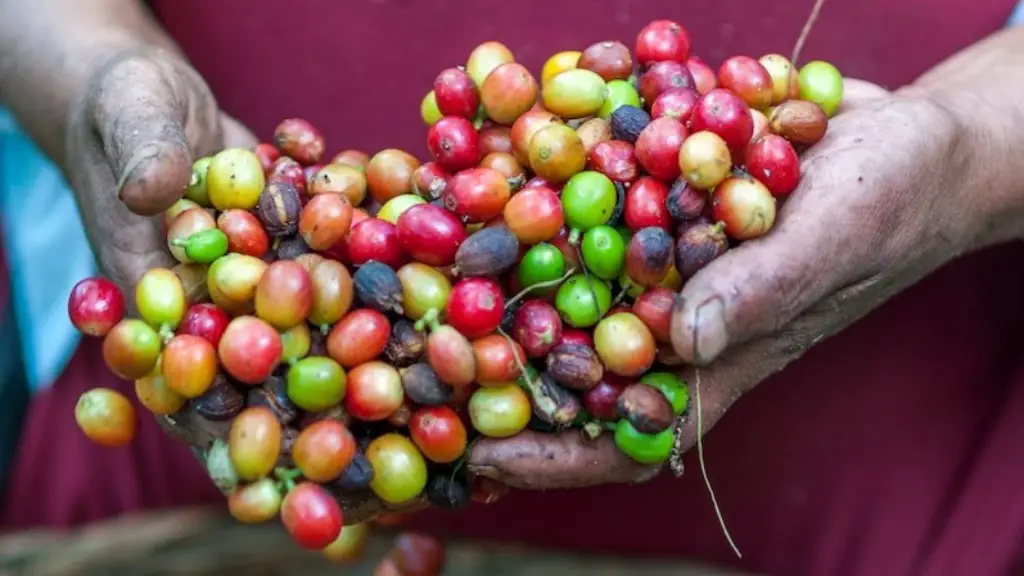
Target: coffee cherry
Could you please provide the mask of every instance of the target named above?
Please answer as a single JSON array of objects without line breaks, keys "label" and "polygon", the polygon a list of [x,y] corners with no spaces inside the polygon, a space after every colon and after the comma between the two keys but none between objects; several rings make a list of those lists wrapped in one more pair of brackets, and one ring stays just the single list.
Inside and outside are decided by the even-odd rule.
[{"label": "coffee cherry", "polygon": [[276,368],[280,362],[283,348],[279,333],[269,324],[258,318],[250,316],[241,316],[231,321],[224,333],[218,346],[218,357],[222,366],[228,374],[240,382],[251,385],[256,385],[264,381]]},{"label": "coffee cherry", "polygon": [[96,388],[82,393],[75,407],[75,419],[82,431],[91,440],[106,447],[117,447],[126,445],[133,440],[137,429],[137,421],[134,408],[127,398],[115,390],[108,388]]},{"label": "coffee cherry", "polygon": [[256,207],[265,183],[264,172],[259,157],[249,150],[235,148],[222,151],[215,155],[210,162],[207,171],[206,185],[210,203],[218,210],[225,210],[233,208],[248,210]]},{"label": "coffee cherry", "polygon": [[105,363],[119,377],[129,380],[134,380],[148,375],[156,365],[162,349],[162,342],[158,333],[143,321],[136,319],[124,319],[112,328],[103,340],[102,352]]},{"label": "coffee cherry", "polygon": [[182,334],[174,337],[165,346],[161,359],[161,372],[169,388],[187,398],[195,398],[206,392],[214,382],[218,369],[216,348],[208,341],[198,336]]},{"label": "coffee cherry", "polygon": [[280,424],[272,412],[266,407],[258,406],[245,409],[235,417],[228,435],[228,448],[231,461],[240,478],[253,481],[263,478],[273,470],[281,449],[282,431]]},{"label": "coffee cherry", "polygon": [[72,289],[68,302],[68,313],[72,323],[76,329],[88,336],[105,336],[124,316],[125,304],[123,295],[118,287],[112,281],[102,278],[88,278],[78,282]]},{"label": "coffee cherry", "polygon": [[186,311],[187,301],[183,284],[178,276],[171,270],[160,268],[148,270],[141,278],[136,286],[136,302],[141,318],[152,326],[161,330],[174,330],[182,320]]}]

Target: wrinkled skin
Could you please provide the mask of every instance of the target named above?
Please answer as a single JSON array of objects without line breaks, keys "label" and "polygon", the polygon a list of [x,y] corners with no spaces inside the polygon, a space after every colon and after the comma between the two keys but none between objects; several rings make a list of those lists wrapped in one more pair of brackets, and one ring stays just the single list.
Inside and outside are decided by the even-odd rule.
[{"label": "wrinkled skin", "polygon": [[74,109],[68,127],[65,172],[77,196],[86,229],[103,271],[130,295],[135,282],[148,268],[173,265],[158,218],[153,218],[182,196],[190,178],[192,160],[225,147],[252,146],[256,139],[236,121],[220,111],[206,84],[197,73],[169,53],[155,51],[124,52],[99,69],[91,80],[89,89]]},{"label": "wrinkled skin", "polygon": [[[964,133],[954,115],[910,90],[891,94],[876,85],[847,80],[843,109],[832,121],[825,138],[802,156],[802,183],[780,211],[775,228],[766,236],[728,252],[695,275],[683,288],[672,320],[672,342],[679,355],[699,371],[702,434],[707,432],[739,398],[763,380],[795,360],[815,344],[849,326],[883,302],[958,255],[1005,238],[962,183],[967,172]],[[649,480],[658,470],[629,463],[615,449],[611,438],[600,437],[598,445],[587,447],[578,432],[569,431],[554,439],[538,435],[478,442],[473,449],[469,470],[524,488],[556,488]],[[678,424],[677,455],[696,444],[697,407],[694,403]],[[541,462],[537,455],[558,451],[562,457]],[[692,367],[683,373],[692,390],[696,375]]]}]

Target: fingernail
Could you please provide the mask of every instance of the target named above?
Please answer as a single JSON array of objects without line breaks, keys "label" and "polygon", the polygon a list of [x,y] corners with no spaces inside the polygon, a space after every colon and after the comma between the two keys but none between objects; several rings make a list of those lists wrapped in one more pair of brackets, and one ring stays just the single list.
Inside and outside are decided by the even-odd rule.
[{"label": "fingernail", "polygon": [[726,348],[728,341],[728,336],[725,323],[724,306],[720,298],[716,297],[701,305],[695,313],[694,332],[694,359],[696,363],[701,365],[711,362]]},{"label": "fingernail", "polygon": [[633,479],[633,483],[642,483],[650,481],[659,475],[662,469],[662,466],[654,466],[641,469]]},{"label": "fingernail", "polygon": [[467,467],[467,471],[472,475],[485,477],[491,479],[497,480],[501,477],[499,470],[493,466],[485,465],[479,465],[469,464]]},{"label": "fingernail", "polygon": [[144,162],[159,156],[160,148],[155,144],[148,144],[139,148],[129,159],[126,163],[118,180],[116,190],[120,199],[122,190],[137,168]]}]

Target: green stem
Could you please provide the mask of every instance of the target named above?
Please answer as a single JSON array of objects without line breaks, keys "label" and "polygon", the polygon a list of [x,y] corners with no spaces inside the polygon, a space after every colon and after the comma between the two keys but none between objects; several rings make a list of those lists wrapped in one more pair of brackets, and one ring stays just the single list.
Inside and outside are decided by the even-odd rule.
[{"label": "green stem", "polygon": [[598,321],[599,321],[603,315],[602,311],[600,309],[599,301],[586,265],[583,259],[578,243],[572,245],[573,246],[582,268],[588,288],[591,294],[593,303],[596,309]]},{"label": "green stem", "polygon": [[515,352],[519,349],[514,341],[504,330],[499,327],[496,331],[508,341],[510,348],[513,352],[512,356],[519,370],[521,375],[526,381],[531,390],[533,389],[534,383],[528,372],[526,367]]},{"label": "green stem", "polygon": [[512,305],[530,293],[535,290],[547,288],[559,285],[576,272],[575,267],[571,268],[558,278],[542,282],[526,287],[506,302],[504,308],[509,309]]},{"label": "green stem", "polygon": [[[568,243],[574,246],[578,246],[581,238],[582,232],[579,228],[574,228],[570,230],[568,239]],[[582,264],[582,258],[580,258],[581,262]]]},{"label": "green stem", "polygon": [[597,439],[604,431],[604,429],[600,422],[594,421],[589,421],[584,424],[583,431],[586,437],[591,440]]},{"label": "green stem", "polygon": [[733,168],[730,172],[730,176],[733,177],[747,179],[754,179],[746,169],[742,168]]},{"label": "green stem", "polygon": [[301,472],[296,468],[291,469],[283,467],[277,467],[274,471],[275,476],[279,479],[290,478],[294,480],[295,479],[301,476]]},{"label": "green stem", "polygon": [[295,481],[290,478],[286,478],[281,480],[281,488],[284,493],[287,494],[294,490],[296,486]]},{"label": "green stem", "polygon": [[166,323],[159,328],[158,332],[162,340],[165,345],[175,336],[175,332],[171,326]]},{"label": "green stem", "polygon": [[428,327],[432,330],[438,329],[439,310],[435,308],[431,308],[425,312],[425,314],[414,324],[414,328],[419,331],[425,331]]},{"label": "green stem", "polygon": [[326,336],[328,335],[331,328],[330,324],[324,323],[319,325],[319,329],[322,335]]},{"label": "green stem", "polygon": [[614,307],[620,303],[625,297],[633,285],[633,282],[626,277],[626,280],[621,287],[619,292],[615,298],[612,302],[611,307]]},{"label": "green stem", "polygon": [[289,469],[280,467],[275,469],[274,474],[276,478],[277,478],[282,489],[286,494],[295,488],[295,481],[301,476],[301,472],[297,469]]},{"label": "green stem", "polygon": [[450,480],[454,481],[455,478],[458,473],[465,464],[468,455],[473,444],[469,444],[467,448],[463,455],[454,462],[453,465],[450,477]]},{"label": "green stem", "polygon": [[520,175],[507,179],[510,189],[513,193],[517,191],[524,186],[527,181],[525,175],[521,174]]}]

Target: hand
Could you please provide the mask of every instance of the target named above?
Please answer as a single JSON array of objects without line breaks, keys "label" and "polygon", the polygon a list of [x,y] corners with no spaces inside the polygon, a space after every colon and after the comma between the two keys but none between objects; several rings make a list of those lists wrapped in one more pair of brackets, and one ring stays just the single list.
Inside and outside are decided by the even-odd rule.
[{"label": "hand", "polygon": [[[699,367],[699,380],[692,368],[683,375],[691,386],[691,407],[678,426],[677,454],[693,446],[697,436],[697,411],[692,387],[699,382],[702,434],[715,424],[733,403],[760,382],[802,355],[810,346],[839,331],[957,255],[977,246],[979,218],[974,216],[971,191],[959,185],[968,168],[961,145],[961,128],[951,114],[925,98],[908,92],[893,94],[865,82],[847,81],[843,108],[831,123],[826,137],[802,158],[803,181],[780,210],[775,229],[765,236],[726,253],[692,278],[683,288],[672,322],[673,347],[689,364]],[[575,430],[556,436],[525,434],[508,440],[479,442],[473,449],[469,470],[524,488],[550,488],[642,480],[651,476],[653,471],[630,462],[605,438],[590,447]]]},{"label": "hand", "polygon": [[67,160],[64,172],[75,191],[85,227],[103,273],[122,287],[128,300],[133,301],[135,281],[149,268],[173,266],[158,215],[181,197],[191,178],[193,160],[226,147],[250,147],[257,142],[251,133],[219,109],[207,85],[197,73],[175,54],[154,50],[125,52],[113,57],[92,76],[87,91],[72,112],[66,140]]},{"label": "hand", "polygon": [[[86,229],[104,274],[122,287],[128,300],[133,300],[135,282],[146,270],[156,267],[173,267],[175,263],[168,250],[159,214],[181,198],[191,178],[193,160],[227,147],[252,147],[257,141],[251,133],[219,109],[209,89],[200,76],[183,61],[170,53],[155,51],[122,53],[94,74],[88,91],[75,110],[68,130],[66,174],[77,195]],[[157,420],[168,434],[191,446],[201,461],[214,438],[225,437],[230,423],[213,422],[188,409]],[[355,523],[397,510],[368,495],[337,494],[349,523]],[[418,501],[400,508],[404,512],[422,505]]]},{"label": "hand", "polygon": [[[192,409],[188,407],[176,413],[168,416],[156,416],[158,424],[171,437],[192,447],[192,451],[200,462],[205,466],[207,450],[217,438],[227,438],[232,421],[213,421],[202,416]],[[377,498],[368,490],[351,493],[344,492],[331,486],[327,486],[335,496],[342,508],[346,525],[356,524],[372,520],[386,514],[399,513],[411,513],[425,508],[427,504],[424,496],[400,505],[390,505]],[[284,462],[278,465],[290,467],[290,454],[282,454]]]}]

